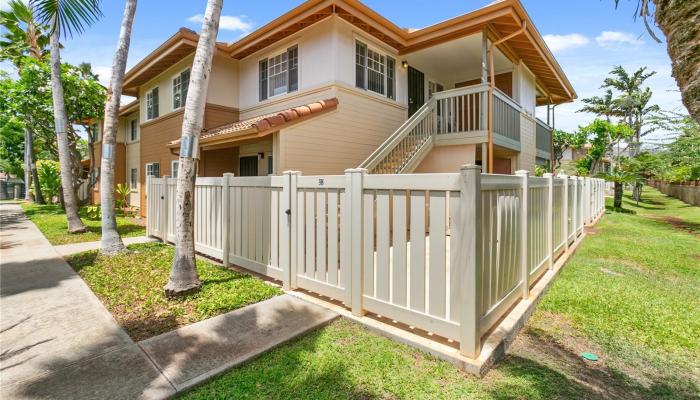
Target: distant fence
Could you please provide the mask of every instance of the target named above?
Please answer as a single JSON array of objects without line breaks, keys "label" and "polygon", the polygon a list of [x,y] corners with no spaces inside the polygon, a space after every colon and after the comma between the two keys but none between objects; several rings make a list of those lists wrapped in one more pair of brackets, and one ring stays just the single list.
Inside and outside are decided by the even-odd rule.
[{"label": "distant fence", "polygon": [[[426,174],[371,175],[360,169],[348,170],[345,175],[325,176],[303,176],[297,172],[285,172],[282,176],[198,178],[195,187],[195,245],[197,251],[281,281],[285,289],[302,288],[343,302],[357,315],[372,312],[459,342],[461,351],[469,357],[477,357],[481,348],[481,336],[488,331],[521,299],[529,296],[530,287],[583,232],[584,224],[594,221],[604,210],[604,182],[599,179],[559,176],[537,177],[481,174],[476,166],[467,166],[458,173]],[[175,179],[150,177],[147,186],[148,234],[170,242],[175,240]]]},{"label": "distant fence", "polygon": [[676,184],[660,181],[651,180],[647,182],[651,186],[656,188],[663,193],[669,196],[674,197],[692,205],[700,206],[700,181],[693,181],[680,184]]}]

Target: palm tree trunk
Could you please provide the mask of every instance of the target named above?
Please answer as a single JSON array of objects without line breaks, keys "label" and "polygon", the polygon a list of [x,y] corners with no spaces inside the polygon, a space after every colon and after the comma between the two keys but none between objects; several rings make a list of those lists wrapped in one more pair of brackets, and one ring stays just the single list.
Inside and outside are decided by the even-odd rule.
[{"label": "palm tree trunk", "polygon": [[622,207],[623,187],[624,187],[622,183],[620,182],[614,182],[614,202],[613,206],[616,210]]},{"label": "palm tree trunk", "polygon": [[684,104],[693,118],[700,124],[700,54],[697,50],[700,45],[700,2],[685,0],[653,0],[656,6],[655,15],[656,22],[667,38],[667,50],[672,62],[672,73],[679,86]]},{"label": "palm tree trunk", "polygon": [[73,186],[72,167],[70,144],[68,140],[67,127],[68,122],[64,100],[64,96],[61,78],[61,68],[60,55],[59,32],[57,27],[51,35],[50,39],[51,49],[51,72],[54,119],[57,140],[59,160],[61,167],[61,172],[60,170],[62,191],[69,233],[81,233],[87,231],[78,214],[77,200],[75,194]]},{"label": "palm tree trunk", "polygon": [[[45,204],[45,202],[41,189],[40,183],[38,177],[38,172],[36,166],[36,161],[34,157],[33,142],[33,138],[34,134],[28,127],[25,131],[25,136],[27,148],[26,149],[26,155],[28,159],[30,177],[30,181],[34,183],[34,199],[33,199],[36,204]],[[29,192],[29,185],[24,189]]]},{"label": "palm tree trunk", "polygon": [[25,196],[25,201],[32,201],[32,197],[30,188],[32,182],[31,167],[29,151],[30,148],[29,129],[25,128],[24,137],[24,174]]},{"label": "palm tree trunk", "polygon": [[122,21],[116,52],[114,56],[110,86],[107,95],[102,143],[102,154],[101,163],[102,179],[100,180],[101,216],[102,227],[101,252],[107,254],[114,254],[124,251],[125,247],[117,230],[115,211],[115,199],[114,195],[115,183],[115,164],[114,160],[117,134],[118,114],[126,65],[130,43],[131,30],[133,23],[137,0],[127,0]]},{"label": "palm tree trunk", "polygon": [[184,112],[176,196],[176,245],[171,274],[165,288],[166,296],[176,296],[199,290],[201,284],[196,270],[193,226],[194,214],[194,198],[199,136],[202,129],[208,83],[218,30],[219,21],[223,0],[208,0],[199,40],[193,62],[192,70]]}]

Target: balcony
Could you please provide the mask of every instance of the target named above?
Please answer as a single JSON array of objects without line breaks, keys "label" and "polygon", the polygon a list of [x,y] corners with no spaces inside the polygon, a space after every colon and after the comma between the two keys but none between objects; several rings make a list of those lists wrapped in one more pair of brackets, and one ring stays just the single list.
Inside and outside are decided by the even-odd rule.
[{"label": "balcony", "polygon": [[538,159],[551,160],[552,128],[538,118],[536,121],[536,156]]}]

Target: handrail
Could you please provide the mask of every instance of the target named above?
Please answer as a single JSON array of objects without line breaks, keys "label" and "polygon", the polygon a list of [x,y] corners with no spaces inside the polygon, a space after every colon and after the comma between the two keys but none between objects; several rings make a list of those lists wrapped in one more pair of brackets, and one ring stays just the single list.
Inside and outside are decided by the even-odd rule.
[{"label": "handrail", "polygon": [[522,112],[522,107],[509,96],[498,88],[495,88],[494,93],[494,95],[505,102],[510,106],[517,110],[518,112]]},{"label": "handrail", "polygon": [[489,85],[487,84],[479,84],[457,88],[434,93],[432,99],[436,99],[436,100],[464,95],[481,92],[487,90]]},{"label": "handrail", "polygon": [[428,114],[431,112],[435,102],[434,98],[432,98],[422,106],[408,119],[390,136],[358,167],[370,170],[379,164],[382,160],[401,140],[405,138],[410,131]]},{"label": "handrail", "polygon": [[538,118],[535,118],[537,123],[548,130],[552,131],[552,127],[550,126],[545,122]]}]

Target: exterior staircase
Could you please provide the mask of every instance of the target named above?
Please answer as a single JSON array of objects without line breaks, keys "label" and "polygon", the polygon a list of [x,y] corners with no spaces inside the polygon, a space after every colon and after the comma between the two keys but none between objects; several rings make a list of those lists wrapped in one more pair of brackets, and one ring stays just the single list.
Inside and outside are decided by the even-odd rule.
[{"label": "exterior staircase", "polygon": [[488,85],[480,84],[436,93],[403,124],[359,166],[373,174],[389,174],[410,173],[416,168],[434,146],[444,144],[473,143],[485,141],[487,134],[485,107],[488,89]]}]

